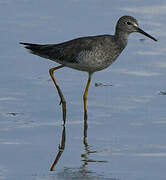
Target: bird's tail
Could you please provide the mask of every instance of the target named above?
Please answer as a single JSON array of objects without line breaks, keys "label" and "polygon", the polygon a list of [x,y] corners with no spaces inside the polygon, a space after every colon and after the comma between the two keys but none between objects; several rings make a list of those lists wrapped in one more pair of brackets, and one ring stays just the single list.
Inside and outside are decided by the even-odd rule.
[{"label": "bird's tail", "polygon": [[26,43],[20,42],[20,44],[24,45],[26,49],[27,49],[31,52],[30,53],[43,57],[46,57],[44,53],[43,55],[43,48],[42,48],[44,45],[30,43]]},{"label": "bird's tail", "polygon": [[27,43],[20,42],[20,44],[24,45],[26,49],[27,49],[33,52],[38,51],[41,49],[42,45],[37,44]]}]

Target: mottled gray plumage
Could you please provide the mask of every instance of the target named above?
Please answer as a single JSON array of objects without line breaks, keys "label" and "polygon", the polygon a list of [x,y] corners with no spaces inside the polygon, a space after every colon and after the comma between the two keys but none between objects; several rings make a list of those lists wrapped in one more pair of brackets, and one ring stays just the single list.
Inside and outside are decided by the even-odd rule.
[{"label": "mottled gray plumage", "polygon": [[99,71],[106,68],[114,62],[119,55],[126,46],[128,39],[128,35],[133,32],[139,32],[155,40],[157,40],[143,31],[139,27],[136,19],[130,16],[122,16],[118,21],[116,26],[115,35],[104,35],[84,37],[79,38],[58,44],[48,44],[44,45],[25,43],[20,43],[26,46],[25,48],[29,49],[32,53],[45,58],[50,59],[63,65],[76,69],[89,72],[91,74],[96,71]]},{"label": "mottled gray plumage", "polygon": [[93,36],[78,38],[73,40],[58,44],[39,45],[33,44],[25,43],[21,43],[27,46],[25,47],[30,50],[32,53],[40,56],[46,58],[50,59],[66,66],[70,67],[84,71],[93,72],[104,69],[105,68],[111,64],[117,57],[123,49],[124,48],[126,44],[122,45],[124,46],[119,46],[114,36],[106,35],[103,35],[99,36]]},{"label": "mottled gray plumage", "polygon": [[137,32],[141,33],[157,42],[157,40],[142,30],[138,27],[138,23],[136,19],[130,16],[123,16],[117,22],[115,31],[115,35],[104,35],[84,37],[79,38],[58,44],[49,44],[43,45],[27,43],[19,43],[24,45],[31,53],[54,61],[62,65],[50,69],[49,72],[52,79],[56,87],[61,100],[62,105],[63,119],[65,126],[66,116],[66,102],[62,92],[54,76],[54,71],[61,68],[65,66],[79,70],[83,71],[87,71],[89,75],[86,87],[84,93],[83,97],[84,103],[84,119],[86,123],[87,117],[87,95],[91,80],[91,77],[94,72],[99,71],[106,68],[112,64],[117,58],[121,53],[127,44],[129,34],[133,32]]}]

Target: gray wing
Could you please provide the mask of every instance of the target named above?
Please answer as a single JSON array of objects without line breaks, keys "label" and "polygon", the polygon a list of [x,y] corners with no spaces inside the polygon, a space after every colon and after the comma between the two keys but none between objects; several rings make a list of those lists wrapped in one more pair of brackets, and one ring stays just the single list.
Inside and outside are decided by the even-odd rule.
[{"label": "gray wing", "polygon": [[88,37],[85,37],[79,38],[62,43],[58,44],[48,44],[44,45],[27,43],[19,43],[25,45],[25,48],[29,49],[31,53],[45,58],[50,59],[54,61],[58,60],[62,62],[64,61],[71,62],[77,62],[76,60],[79,53],[86,50],[91,51],[92,49],[100,38],[102,36],[92,36]]}]

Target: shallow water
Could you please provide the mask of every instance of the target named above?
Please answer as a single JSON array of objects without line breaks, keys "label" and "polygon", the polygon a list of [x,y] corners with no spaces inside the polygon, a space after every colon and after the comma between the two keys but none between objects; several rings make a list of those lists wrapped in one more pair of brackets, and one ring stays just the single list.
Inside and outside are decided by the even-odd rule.
[{"label": "shallow water", "polygon": [[[165,79],[166,74],[165,49],[166,42],[165,29],[166,1],[160,1],[114,1],[87,0],[83,1],[77,0],[48,2],[43,0],[38,1],[26,0],[0,0],[0,11],[1,19],[0,23],[1,43],[0,80],[1,84],[0,93],[0,179],[11,180],[21,179],[30,180],[102,179],[119,180],[165,180],[166,176],[165,170],[166,158],[166,135],[165,131],[166,125],[166,96],[159,91],[165,92],[166,88]],[[139,21],[140,27],[158,39],[157,43],[139,34],[132,34],[129,39],[129,43],[127,47],[115,63],[106,70],[94,74],[88,96],[88,120],[87,139],[84,138],[83,104],[82,97],[88,74],[65,68],[56,72],[56,77],[62,89],[67,101],[67,124],[64,130],[62,126],[62,117],[58,94],[48,74],[48,69],[57,65],[55,63],[30,54],[17,43],[21,41],[39,43],[56,43],[80,36],[94,35],[108,33],[113,34],[116,20],[124,14],[134,15]],[[61,155],[53,171],[49,171],[58,154]],[[95,86],[96,82],[100,86]]]}]

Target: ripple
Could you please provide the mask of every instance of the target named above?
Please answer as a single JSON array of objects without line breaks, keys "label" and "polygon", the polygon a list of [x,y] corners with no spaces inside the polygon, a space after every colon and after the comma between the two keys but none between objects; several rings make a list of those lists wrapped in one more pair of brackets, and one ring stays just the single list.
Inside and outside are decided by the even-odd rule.
[{"label": "ripple", "polygon": [[26,145],[27,144],[31,144],[29,143],[24,142],[16,141],[11,140],[11,141],[3,139],[0,139],[0,144],[9,145],[18,145],[22,144]]},{"label": "ripple", "polygon": [[152,55],[155,56],[153,55],[157,56],[163,54],[161,51],[157,52],[158,51],[139,51],[135,52],[136,54],[143,55]]},{"label": "ripple", "polygon": [[136,71],[132,71],[125,69],[121,68],[119,69],[114,69],[110,70],[112,71],[119,74],[125,74],[129,75],[142,76],[147,77],[154,76],[158,76],[163,74],[161,73],[156,72],[144,71],[142,70],[138,71],[134,70]]},{"label": "ripple", "polygon": [[133,13],[137,13],[145,15],[146,14],[150,14],[150,15],[152,14],[153,16],[156,15],[154,16],[159,15],[165,15],[166,13],[166,5],[164,4],[162,5],[157,5],[149,6],[141,7],[137,7],[127,8],[129,7],[121,8],[121,10],[123,10],[128,11]]},{"label": "ripple", "polygon": [[13,101],[18,100],[18,98],[10,97],[2,97],[1,96],[0,101]]},{"label": "ripple", "polygon": [[141,157],[166,157],[166,153],[137,153],[139,154],[134,154],[134,156]]},{"label": "ripple", "polygon": [[0,179],[3,179],[1,180],[6,179],[6,175],[4,174],[7,174],[7,169],[1,166],[0,167]]}]

